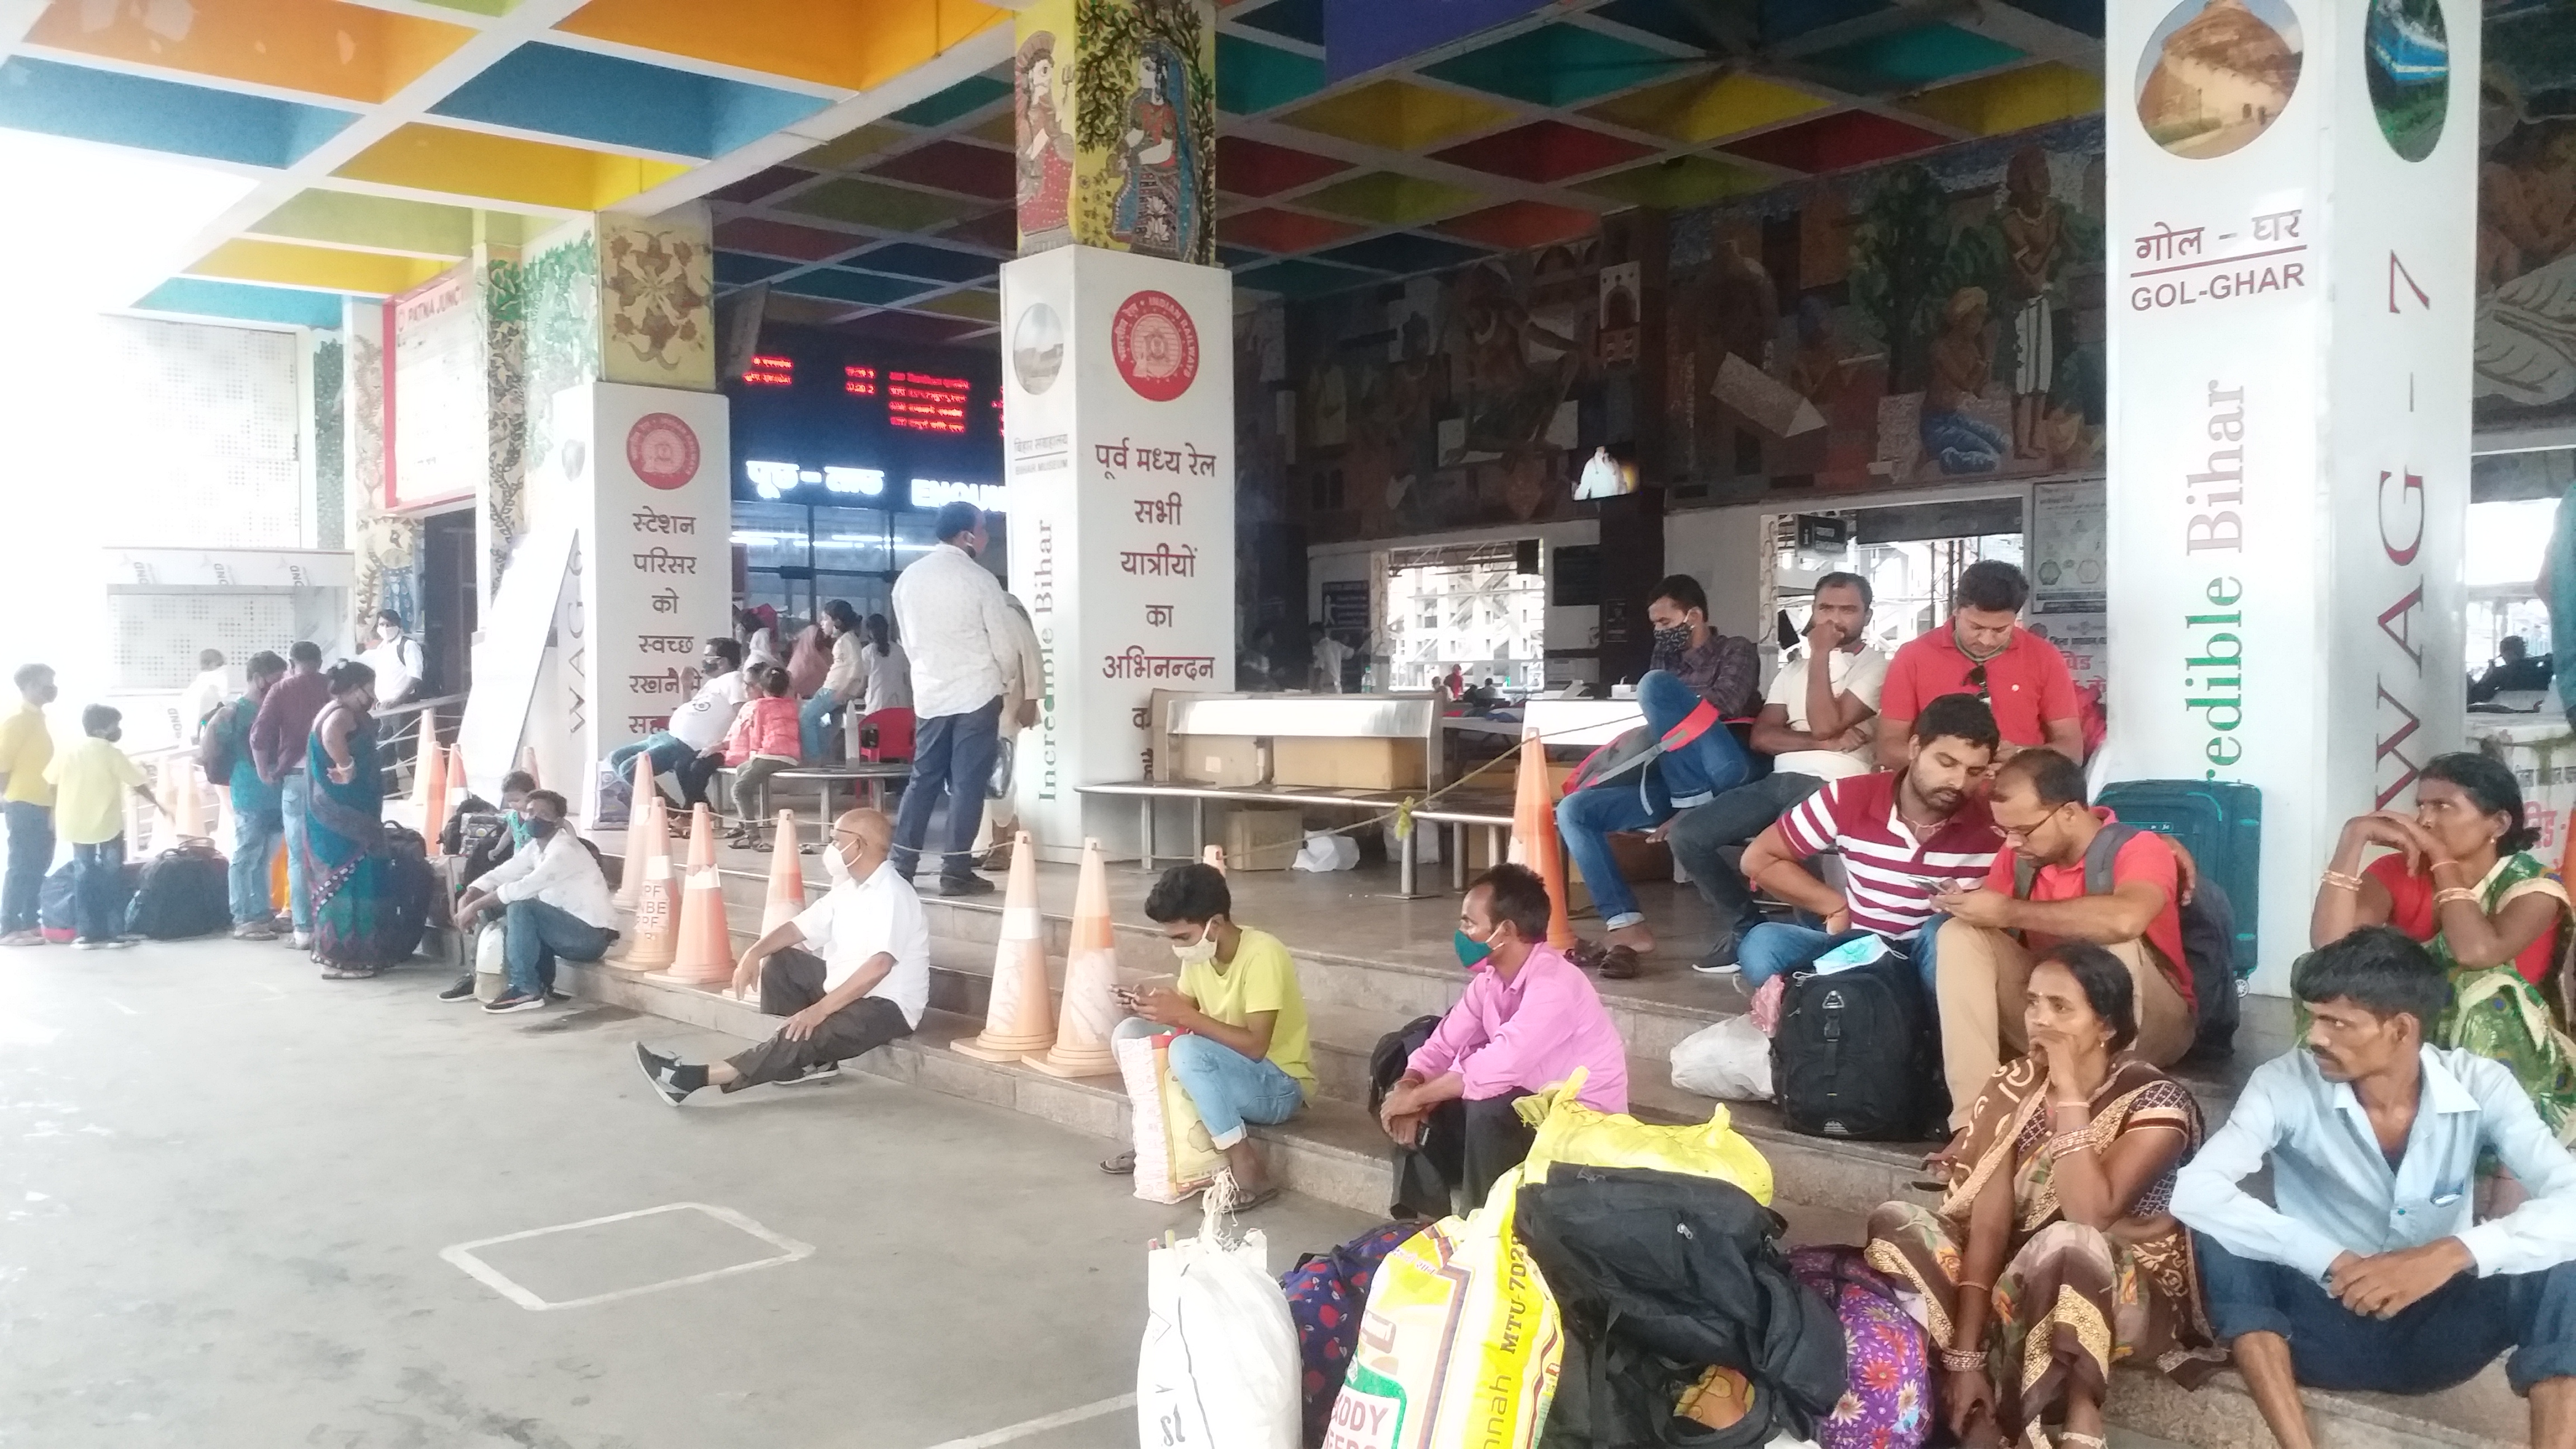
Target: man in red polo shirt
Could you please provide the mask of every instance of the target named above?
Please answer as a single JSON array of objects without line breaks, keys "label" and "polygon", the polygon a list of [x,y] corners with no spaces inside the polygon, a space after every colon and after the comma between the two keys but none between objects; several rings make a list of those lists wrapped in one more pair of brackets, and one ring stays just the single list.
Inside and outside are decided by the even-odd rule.
[{"label": "man in red polo shirt", "polygon": [[2019,568],[1998,560],[1981,560],[1961,572],[1954,596],[1954,611],[1946,625],[1911,640],[1898,650],[1888,669],[1880,703],[1877,754],[1881,769],[1904,769],[1913,721],[1928,701],[1952,693],[1968,692],[1990,704],[2002,739],[1998,763],[2025,749],[2046,748],[2080,762],[2082,755],[2081,707],[2063,655],[2052,644],[2019,626],[2015,618],[2029,596],[2029,583]]},{"label": "man in red polo shirt", "polygon": [[[2086,894],[2086,852],[2113,817],[2088,806],[2082,768],[2060,753],[2033,750],[2015,757],[1995,772],[1990,811],[2010,849],[1998,856],[1980,889],[1936,892],[1932,907],[1951,918],[1939,931],[1935,988],[1954,1129],[1965,1127],[1974,1102],[2007,1053],[2025,1052],[2024,1000],[2033,959],[2061,941],[2080,940],[2103,946],[2128,968],[2135,990],[2138,1056],[2160,1067],[2178,1062],[2193,1045],[2195,1020],[2194,989],[2183,947],[2178,905],[2184,894],[2181,859],[2166,837],[2142,830],[2121,844],[2112,864],[2112,891],[2103,895]],[[2037,864],[2026,899],[2016,898],[2017,854]]]}]

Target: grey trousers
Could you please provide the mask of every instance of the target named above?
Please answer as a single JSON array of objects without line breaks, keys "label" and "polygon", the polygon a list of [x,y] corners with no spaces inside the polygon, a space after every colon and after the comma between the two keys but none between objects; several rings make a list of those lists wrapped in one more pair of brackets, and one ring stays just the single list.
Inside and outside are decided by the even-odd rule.
[{"label": "grey trousers", "polygon": [[[794,1076],[808,1069],[853,1058],[913,1032],[898,1004],[881,997],[864,997],[833,1014],[812,1034],[800,1042],[776,1034],[728,1060],[740,1076],[721,1090],[729,1092]],[[788,947],[767,959],[762,969],[761,1008],[766,1015],[785,1017],[801,1012],[825,998],[825,962],[812,952]]]}]

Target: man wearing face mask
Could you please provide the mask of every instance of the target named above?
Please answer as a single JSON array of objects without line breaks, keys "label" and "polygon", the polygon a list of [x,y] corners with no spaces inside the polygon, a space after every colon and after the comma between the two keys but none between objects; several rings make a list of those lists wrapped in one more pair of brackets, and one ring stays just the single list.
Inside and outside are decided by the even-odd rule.
[{"label": "man wearing face mask", "polygon": [[[1378,1106],[1381,1125],[1396,1146],[1398,1184],[1418,1180],[1423,1165],[1456,1196],[1481,1203],[1497,1178],[1524,1159],[1535,1135],[1513,1110],[1515,1100],[1569,1079],[1578,1067],[1587,1073],[1578,1099],[1607,1114],[1627,1111],[1625,1048],[1588,977],[1545,941],[1551,905],[1543,882],[1525,866],[1507,864],[1488,871],[1469,887],[1453,942],[1471,976],[1465,993],[1406,1064],[1406,1070]],[[1406,1202],[1415,1211],[1446,1215],[1452,1203]]]},{"label": "man wearing face mask", "polygon": [[[1002,701],[1020,667],[1015,623],[997,578],[977,561],[989,543],[985,518],[972,504],[954,502],[941,506],[935,522],[938,544],[903,570],[890,595],[897,631],[907,643],[917,725],[912,771],[901,800],[892,859],[908,880],[927,841],[932,813],[945,795],[949,805],[938,891],[947,897],[990,894],[995,885],[973,871],[972,849],[996,761]],[[1042,688],[1022,687],[1015,727],[1035,725]]]},{"label": "man wearing face mask", "polygon": [[[507,970],[507,989],[483,1009],[495,1014],[542,1008],[550,997],[557,960],[598,961],[615,938],[616,907],[597,858],[565,822],[566,801],[554,791],[536,790],[526,796],[524,811],[530,842],[483,878],[457,906],[457,929],[465,931],[487,910],[501,912]],[[440,999],[457,1001],[472,995],[470,977],[461,996],[451,987]]]},{"label": "man wearing face mask", "polygon": [[77,928],[75,950],[111,949],[131,946],[137,939],[123,931],[124,797],[128,791],[160,809],[141,771],[121,749],[121,711],[95,703],[82,710],[83,740],[54,756],[45,774],[55,791],[55,819],[62,838],[72,846]]},{"label": "man wearing face mask", "polygon": [[2022,570],[2001,560],[1982,560],[1961,571],[1954,591],[1952,616],[1945,624],[1902,645],[1888,666],[1880,703],[1876,754],[1880,769],[1905,769],[1914,720],[1930,701],[1950,694],[1971,693],[1991,709],[2002,741],[1994,759],[1999,764],[2024,749],[2045,748],[2083,762],[2081,707],[2064,657],[2054,645],[2015,622],[2031,590]]},{"label": "man wearing face mask", "polygon": [[774,1036],[723,1062],[692,1064],[636,1043],[636,1060],[656,1093],[675,1108],[696,1091],[710,1085],[728,1093],[759,1083],[802,1084],[835,1079],[841,1062],[913,1033],[927,1006],[930,955],[926,916],[909,880],[889,864],[893,824],[879,811],[847,811],[835,821],[822,858],[834,884],[824,897],[793,919],[767,932],[742,954],[732,985],[737,996],[757,989],[763,1013],[787,1018]]},{"label": "man wearing face mask", "polygon": [[[1293,1116],[1314,1090],[1306,1012],[1293,961],[1281,940],[1265,932],[1240,927],[1232,920],[1230,891],[1223,873],[1206,864],[1188,864],[1165,871],[1145,901],[1145,914],[1160,926],[1182,967],[1177,990],[1159,987],[1121,996],[1137,1016],[1118,1027],[1115,1036],[1150,1035],[1167,1028],[1183,1032],[1168,1048],[1170,1066],[1246,1196],[1237,1211],[1261,1205],[1277,1195],[1246,1124],[1275,1125]],[[1105,1172],[1133,1172],[1132,1150],[1101,1164]]]},{"label": "man wearing face mask", "polygon": [[[1615,979],[1637,975],[1636,957],[1652,951],[1655,944],[1642,911],[1607,842],[1610,832],[1650,830],[1747,782],[1753,760],[1724,721],[1751,717],[1758,703],[1759,657],[1751,641],[1720,634],[1709,625],[1704,591],[1690,575],[1671,575],[1657,584],[1647,608],[1656,635],[1651,670],[1637,682],[1636,701],[1646,721],[1589,761],[1555,811],[1568,853],[1590,891],[1615,951],[1602,973]],[[1649,750],[1660,750],[1642,764],[1634,763]]]},{"label": "man wearing face mask", "polygon": [[380,611],[376,617],[375,644],[358,655],[358,662],[367,664],[375,673],[379,708],[404,702],[416,694],[425,669],[420,644],[409,636],[402,615],[389,608]]},{"label": "man wearing face mask", "polygon": [[[743,647],[736,639],[720,636],[705,640],[698,664],[704,681],[690,700],[673,710],[664,729],[611,751],[607,761],[613,774],[634,784],[633,761],[640,756],[650,758],[658,782],[669,779],[679,789],[683,809],[707,802],[707,787],[720,767],[724,738],[749,694],[740,668]],[[638,810],[647,802],[636,801]]]}]

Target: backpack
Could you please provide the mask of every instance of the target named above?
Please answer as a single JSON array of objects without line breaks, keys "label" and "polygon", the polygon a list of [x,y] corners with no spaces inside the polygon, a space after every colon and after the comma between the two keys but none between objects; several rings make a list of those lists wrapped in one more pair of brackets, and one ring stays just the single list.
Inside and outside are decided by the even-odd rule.
[{"label": "backpack", "polygon": [[397,959],[415,954],[425,933],[433,901],[439,890],[438,879],[426,859],[426,841],[418,832],[403,826],[388,824],[384,828],[385,843],[393,865],[388,880],[385,909],[389,914],[387,938]]},{"label": "backpack", "polygon": [[[2204,873],[2188,902],[2176,906],[2186,967],[2193,987],[2195,1038],[2191,1055],[2231,1055],[2232,1039],[2240,1018],[2240,984],[2235,968],[2235,915],[2225,891]],[[2138,827],[2115,823],[2104,825],[2087,848],[2083,862],[2085,895],[2107,895],[2113,891],[2115,858],[2128,841],[2145,832]],[[2014,896],[2027,900],[2040,865],[2026,855],[2015,860]]]},{"label": "backpack", "polygon": [[1775,1097],[1787,1126],[1805,1135],[1888,1141],[1923,1141],[1947,1118],[1950,1106],[1940,1067],[1940,1055],[1914,964],[1901,954],[1829,974],[1798,973],[1786,985],[1771,1053]]},{"label": "backpack", "polygon": [[48,941],[59,944],[75,940],[77,933],[77,911],[73,864],[65,863],[45,878],[40,889],[39,906],[39,923],[41,932]]},{"label": "backpack", "polygon": [[1303,1433],[1308,1449],[1322,1444],[1356,1344],[1361,1314],[1379,1265],[1386,1255],[1421,1231],[1419,1223],[1391,1222],[1369,1230],[1328,1252],[1307,1254],[1280,1280],[1296,1330],[1302,1366]]},{"label": "backpack", "polygon": [[1815,1426],[1816,1449],[1921,1449],[1935,1433],[1931,1356],[1925,1331],[1904,1308],[1894,1285],[1868,1265],[1861,1250],[1842,1246],[1798,1248],[1790,1253],[1791,1270],[1802,1285],[1822,1298],[1833,1310],[1843,1329],[1850,1384],[1839,1404]]},{"label": "backpack", "polygon": [[159,941],[206,935],[223,930],[231,924],[227,860],[208,841],[191,838],[144,864],[139,885],[126,908],[125,931]]}]

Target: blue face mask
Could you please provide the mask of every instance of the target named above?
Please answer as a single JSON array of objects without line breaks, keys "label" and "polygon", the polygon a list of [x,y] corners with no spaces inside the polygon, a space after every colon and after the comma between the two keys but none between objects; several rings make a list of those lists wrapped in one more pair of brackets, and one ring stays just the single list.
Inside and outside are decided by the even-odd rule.
[{"label": "blue face mask", "polygon": [[1491,955],[1493,949],[1490,943],[1478,941],[1461,928],[1453,931],[1453,945],[1458,958],[1464,966],[1472,968],[1485,962]]}]

